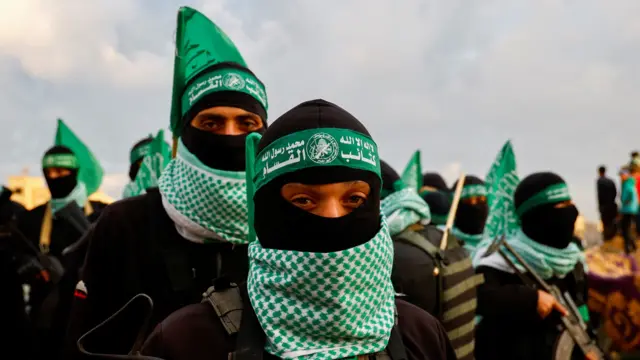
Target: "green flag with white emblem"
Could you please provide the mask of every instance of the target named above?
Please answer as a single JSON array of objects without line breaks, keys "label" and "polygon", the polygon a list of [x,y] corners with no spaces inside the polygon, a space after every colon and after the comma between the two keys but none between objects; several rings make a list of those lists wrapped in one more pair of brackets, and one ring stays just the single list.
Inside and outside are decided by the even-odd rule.
[{"label": "green flag with white emblem", "polygon": [[401,177],[404,184],[408,187],[419,191],[422,186],[422,180],[421,157],[421,153],[418,149],[412,156],[409,162],[406,166]]},{"label": "green flag with white emblem", "polygon": [[[254,75],[247,71],[248,67],[244,59],[230,38],[215,24],[204,15],[196,10],[189,7],[181,7],[178,11],[176,41],[176,51],[174,59],[174,69],[171,114],[171,127],[174,137],[180,136],[181,124],[181,119],[194,104],[203,97],[213,92],[226,91],[242,92],[257,99],[267,110],[267,99],[265,87]],[[216,68],[215,64],[232,63],[236,67],[224,66]]]},{"label": "green flag with white emblem", "polygon": [[99,189],[103,179],[104,172],[99,162],[90,150],[73,132],[61,119],[58,119],[54,144],[64,146],[70,149],[76,155],[79,170],[78,175],[78,181],[84,183],[89,196]]},{"label": "green flag with white emblem", "polygon": [[508,238],[516,233],[518,226],[518,219],[515,211],[514,200],[514,194],[519,181],[517,173],[516,161],[511,142],[507,141],[499,152],[486,177],[485,182],[487,189],[487,202],[489,210],[484,232],[484,239],[488,241],[493,241],[496,237],[504,235]]}]

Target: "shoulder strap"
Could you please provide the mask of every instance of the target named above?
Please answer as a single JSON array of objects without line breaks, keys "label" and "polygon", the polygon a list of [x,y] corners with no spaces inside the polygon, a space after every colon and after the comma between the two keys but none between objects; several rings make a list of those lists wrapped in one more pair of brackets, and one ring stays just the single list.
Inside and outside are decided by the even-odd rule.
[{"label": "shoulder strap", "polygon": [[441,276],[441,268],[446,265],[446,260],[444,251],[443,251],[426,239],[420,234],[411,230],[406,230],[398,235],[398,239],[421,249],[431,257],[434,261],[433,275],[436,281],[436,314],[432,314],[438,318],[440,318],[443,312],[444,300],[444,291],[443,276]]},{"label": "shoulder strap", "polygon": [[242,319],[243,309],[243,303],[240,290],[236,284],[231,284],[228,288],[218,291],[215,286],[209,287],[207,291],[203,294],[203,298],[202,302],[207,302],[213,307],[222,324],[229,335],[232,335],[239,332]]},{"label": "shoulder strap", "polygon": [[264,348],[266,341],[266,335],[260,324],[250,301],[245,283],[241,286],[240,291],[243,303],[242,318],[241,326],[236,343],[236,351],[229,354],[229,360],[261,360],[264,356]]},{"label": "shoulder strap", "polygon": [[[50,248],[52,227],[52,211],[51,204],[49,201],[46,206],[41,226],[39,241],[39,245],[40,249],[43,254],[48,254]],[[94,211],[93,207],[88,199],[84,208],[84,213],[86,217],[89,217]]]},{"label": "shoulder strap", "polygon": [[421,249],[433,258],[438,258],[436,259],[441,260],[444,258],[441,250],[418,233],[414,231],[410,230],[406,230],[399,234],[397,238],[405,242],[413,245]]}]

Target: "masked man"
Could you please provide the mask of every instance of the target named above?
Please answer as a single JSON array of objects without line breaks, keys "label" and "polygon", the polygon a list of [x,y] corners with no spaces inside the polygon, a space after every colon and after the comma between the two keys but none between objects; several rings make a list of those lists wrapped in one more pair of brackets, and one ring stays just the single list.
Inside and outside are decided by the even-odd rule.
[{"label": "masked man", "polygon": [[[396,292],[402,294],[404,300],[418,306],[438,318],[443,324],[459,360],[473,360],[474,344],[474,323],[476,304],[476,288],[482,277],[476,276],[468,254],[457,239],[453,235],[448,236],[446,250],[440,250],[440,245],[443,240],[443,232],[431,223],[431,216],[429,207],[423,198],[418,194],[417,189],[396,185],[399,190],[382,199],[381,206],[382,213],[386,216],[390,233],[394,244],[394,264],[392,274],[392,281]],[[389,166],[382,166],[383,189],[389,186],[383,183],[389,179],[397,184],[402,181],[397,173]],[[441,194],[445,195],[438,190],[433,194]]]},{"label": "masked man", "polygon": [[[497,252],[478,261],[477,272],[485,275],[485,283],[480,286],[478,294],[478,312],[482,319],[477,330],[476,359],[483,360],[520,359],[524,360],[553,359],[552,351],[559,334],[559,317],[567,315],[567,310],[549,293],[524,284],[521,278]],[[584,270],[584,254],[572,240],[578,211],[572,202],[566,183],[555,173],[544,172],[533,174],[523,179],[516,189],[514,199],[517,214],[522,227],[513,238],[506,240],[535,272],[549,284],[557,286],[561,292],[571,297],[587,325],[588,313],[586,306],[587,288]],[[584,359],[584,355],[575,350],[572,359]]]},{"label": "masked man", "polygon": [[[181,309],[159,325],[147,341],[144,353],[176,360],[189,359],[221,360],[248,353],[269,359],[354,359],[455,359],[441,325],[424,311],[401,300],[396,300],[390,278],[393,256],[393,245],[386,223],[380,213],[380,169],[376,145],[363,125],[344,110],[323,100],[314,100],[298,105],[275,121],[257,146],[254,168],[255,231],[259,240],[251,242],[249,253],[251,269],[245,292],[231,286],[224,298],[242,301],[241,319],[230,313],[218,315],[216,291],[202,303]],[[225,310],[231,301],[224,301]]]},{"label": "masked man", "polygon": [[[78,283],[76,302],[68,338],[71,349],[80,335],[109,317],[135,295],[145,292],[153,301],[152,326],[179,308],[198,301],[213,279],[224,276],[235,282],[244,281],[248,272],[247,251],[248,233],[245,172],[245,139],[249,133],[266,131],[267,103],[265,87],[251,71],[229,38],[203,14],[185,6],[178,12],[177,51],[175,60],[172,114],[172,130],[177,142],[176,156],[166,167],[159,181],[158,190],[150,189],[145,195],[123,200],[111,205],[90,233],[91,243],[82,275],[82,282]],[[131,319],[129,324],[104,329],[99,341],[85,345],[94,352],[127,354],[138,334],[140,319]]]},{"label": "masked man", "polygon": [[[24,236],[34,244],[44,256],[51,257],[60,262],[64,271],[64,278],[53,289],[48,280],[31,282],[29,301],[31,308],[31,319],[36,331],[36,349],[53,358],[60,352],[64,337],[74,286],[84,253],[81,249],[68,254],[65,250],[73,248],[83,234],[82,230],[73,225],[73,221],[61,215],[62,209],[74,202],[91,223],[96,220],[107,204],[89,200],[85,184],[78,180],[79,164],[76,155],[65,146],[54,146],[45,153],[42,161],[43,173],[51,195],[50,201],[22,214],[18,219],[18,227]],[[32,264],[37,262],[34,258]]]},{"label": "masked man", "polygon": [[[487,216],[488,216],[487,193],[484,182],[476,176],[469,175],[465,177],[463,188],[458,206],[452,233],[459,239],[463,241],[465,247],[469,252],[473,259],[477,245],[481,242]],[[452,188],[452,194],[457,186],[457,181]]]},{"label": "masked man", "polygon": [[124,188],[122,197],[125,198],[133,196],[132,189],[132,184],[136,177],[139,170],[144,157],[148,154],[150,150],[150,146],[153,139],[150,136],[139,141],[134,145],[130,151],[130,164],[129,175],[130,181]]}]

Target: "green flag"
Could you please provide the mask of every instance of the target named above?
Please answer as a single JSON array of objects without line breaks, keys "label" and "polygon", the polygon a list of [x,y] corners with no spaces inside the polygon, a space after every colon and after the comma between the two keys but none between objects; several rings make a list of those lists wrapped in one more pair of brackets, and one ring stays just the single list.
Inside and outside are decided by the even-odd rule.
[{"label": "green flag", "polygon": [[[263,84],[247,70],[241,70],[248,68],[241,54],[229,37],[217,26],[203,14],[189,7],[181,7],[178,11],[176,37],[176,53],[174,59],[174,68],[171,113],[171,129],[175,137],[180,136],[181,120],[185,113],[200,99],[208,94],[219,91],[235,91],[244,93],[255,98],[267,109],[267,102],[266,91]],[[235,63],[236,67],[225,66],[220,68],[210,69],[215,65],[226,62]]]},{"label": "green flag", "polygon": [[485,182],[487,189],[487,202],[489,210],[483,237],[486,241],[493,241],[496,237],[504,235],[508,238],[516,232],[519,226],[514,204],[514,194],[519,181],[517,173],[516,161],[511,142],[507,141],[497,156],[486,177]]},{"label": "green flag", "polygon": [[130,197],[140,195],[145,193],[147,189],[157,187],[158,181],[162,172],[171,159],[171,148],[164,139],[164,130],[160,130],[149,145],[149,152],[144,157],[134,181],[128,184],[122,197]]},{"label": "green flag", "polygon": [[413,155],[408,163],[405,168],[401,177],[403,182],[407,187],[412,188],[419,192],[422,187],[422,180],[421,157],[421,153],[418,149]]},{"label": "green flag", "polygon": [[88,148],[72,131],[61,119],[58,119],[57,128],[54,144],[64,146],[70,149],[75,155],[78,161],[79,167],[78,180],[84,183],[87,190],[87,195],[90,195],[97,191],[102,183],[104,172],[99,162]]}]

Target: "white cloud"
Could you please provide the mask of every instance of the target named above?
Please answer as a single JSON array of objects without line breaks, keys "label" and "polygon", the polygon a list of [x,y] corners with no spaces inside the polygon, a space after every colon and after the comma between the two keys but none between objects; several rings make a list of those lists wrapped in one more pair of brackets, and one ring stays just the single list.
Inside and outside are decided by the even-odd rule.
[{"label": "white cloud", "polygon": [[128,174],[122,173],[112,173],[104,176],[101,186],[100,190],[107,194],[115,199],[120,199],[123,190],[125,185],[129,182],[129,178]]},{"label": "white cloud", "polygon": [[[365,123],[377,141],[387,162],[402,167],[416,147],[423,150],[424,169],[441,169],[450,184],[459,172],[483,176],[506,138],[513,141],[521,176],[536,170],[555,170],[568,179],[581,207],[591,219],[596,216],[592,183],[598,163],[607,163],[612,168],[626,160],[629,149],[637,146],[640,83],[640,25],[640,3],[634,0],[573,2],[488,0],[480,2],[420,0],[392,1],[339,0],[255,1],[194,0],[186,2],[208,15],[235,41],[250,66],[267,85],[271,104],[271,120],[299,102],[319,96],[345,107]],[[51,140],[55,117],[62,116],[92,147],[110,174],[126,172],[128,147],[139,138],[168,124],[175,15],[181,1],[161,2],[145,0],[0,0],[0,106],[3,110],[0,133],[10,134],[0,145],[6,159],[0,165],[0,176],[19,171],[20,164],[36,163]]]}]

